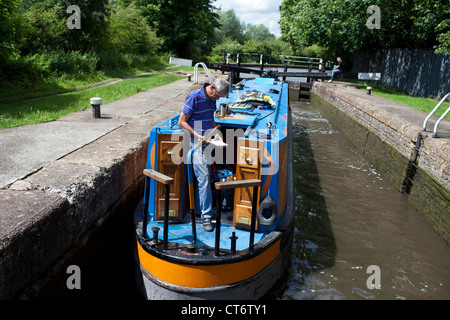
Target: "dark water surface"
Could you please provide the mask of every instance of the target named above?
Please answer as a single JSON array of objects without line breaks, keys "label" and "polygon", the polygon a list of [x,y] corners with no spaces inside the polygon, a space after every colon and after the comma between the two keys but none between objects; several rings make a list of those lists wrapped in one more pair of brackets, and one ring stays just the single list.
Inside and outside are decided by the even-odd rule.
[{"label": "dark water surface", "polygon": [[[293,145],[294,177],[296,192],[296,229],[292,261],[285,284],[273,296],[278,299],[430,299],[450,299],[450,249],[409,203],[407,197],[392,187],[387,180],[375,170],[356,148],[307,102],[291,102],[293,113]],[[378,266],[378,271],[374,272],[369,266]],[[378,289],[372,287],[378,283],[382,286]]]}]

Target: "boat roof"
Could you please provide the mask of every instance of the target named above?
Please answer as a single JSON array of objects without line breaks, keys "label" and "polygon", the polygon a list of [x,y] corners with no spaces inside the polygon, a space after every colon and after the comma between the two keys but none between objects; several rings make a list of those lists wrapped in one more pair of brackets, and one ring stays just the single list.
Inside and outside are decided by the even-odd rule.
[{"label": "boat roof", "polygon": [[[222,118],[217,112],[215,115],[215,122],[223,127],[248,129],[250,127],[255,131],[263,132],[268,131],[270,127],[273,129],[279,129],[279,140],[283,139],[287,133],[287,107],[288,103],[287,98],[288,92],[287,83],[278,80],[273,78],[256,78],[254,79],[245,79],[233,86],[227,96],[222,98],[217,101],[217,106],[220,110],[220,105],[225,104],[228,106],[228,114]],[[179,114],[171,119],[164,122],[156,127],[160,132],[166,131],[173,132],[181,129],[177,124]],[[255,135],[249,137],[250,139],[255,138]],[[256,135],[256,139],[261,138]]]}]

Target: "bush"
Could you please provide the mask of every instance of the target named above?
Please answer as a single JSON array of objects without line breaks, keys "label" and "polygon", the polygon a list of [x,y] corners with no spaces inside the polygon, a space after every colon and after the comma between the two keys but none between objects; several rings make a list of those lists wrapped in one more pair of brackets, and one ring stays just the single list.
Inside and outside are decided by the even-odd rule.
[{"label": "bush", "polygon": [[226,39],[225,41],[220,44],[216,45],[212,50],[211,55],[209,58],[212,62],[221,62],[224,58],[224,53],[228,53],[233,54],[243,52],[243,46],[236,41],[237,40]]},{"label": "bush", "polygon": [[17,81],[29,83],[37,80],[48,74],[46,71],[47,67],[42,60],[39,59],[38,55],[33,55],[31,56],[23,57],[17,56],[2,62],[1,70],[0,75],[0,84],[2,87]]},{"label": "bush", "polygon": [[68,76],[71,78],[80,78],[97,72],[98,57],[94,54],[90,53],[82,53],[78,51],[63,52],[59,51],[50,52],[44,51],[43,53],[37,54],[30,54],[21,57],[19,56],[14,59],[10,59],[3,67],[2,77],[0,82],[18,82],[31,83],[42,80],[49,77],[55,77]]},{"label": "bush", "polygon": [[81,76],[87,74],[95,73],[97,69],[98,58],[95,54],[87,53],[82,53],[78,51],[71,51],[69,52],[52,52],[43,54],[44,58],[48,60],[49,66],[50,71],[55,73],[59,75],[66,74],[70,74],[76,78]]},{"label": "bush", "polygon": [[325,55],[327,50],[326,49],[315,44],[308,47],[303,47],[299,49],[298,48],[297,55],[305,57],[318,58],[324,58],[324,54]]},{"label": "bush", "polygon": [[120,73],[126,71],[131,71],[139,69],[144,69],[155,68],[162,64],[161,60],[156,54],[150,55],[143,55],[128,53],[116,53],[105,52],[97,54],[99,58],[97,68],[103,71]]},{"label": "bush", "polygon": [[105,46],[105,51],[117,53],[128,53],[142,55],[153,55],[160,47],[161,43],[160,39],[157,38],[155,33],[147,24],[139,9],[138,9],[133,5],[123,8],[118,8],[116,12],[113,12],[109,18],[107,32],[107,38]]}]

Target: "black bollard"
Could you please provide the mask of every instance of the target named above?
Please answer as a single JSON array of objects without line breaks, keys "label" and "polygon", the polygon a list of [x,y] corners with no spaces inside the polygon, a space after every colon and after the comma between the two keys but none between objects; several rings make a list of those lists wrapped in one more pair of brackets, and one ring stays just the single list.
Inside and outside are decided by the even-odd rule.
[{"label": "black bollard", "polygon": [[90,99],[90,103],[92,107],[92,114],[94,118],[101,118],[101,115],[100,106],[102,103],[102,99],[98,97],[95,97]]},{"label": "black bollard", "polygon": [[232,236],[230,237],[231,241],[231,254],[236,254],[236,239],[237,241],[238,237],[236,237],[234,230],[232,233]]},{"label": "black bollard", "polygon": [[152,227],[153,235],[152,244],[158,244],[158,233],[160,229],[159,227]]}]

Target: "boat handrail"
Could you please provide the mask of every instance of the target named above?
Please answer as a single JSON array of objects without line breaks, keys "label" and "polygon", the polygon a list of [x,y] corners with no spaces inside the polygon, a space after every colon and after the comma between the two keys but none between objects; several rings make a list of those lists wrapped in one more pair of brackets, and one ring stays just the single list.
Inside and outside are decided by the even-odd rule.
[{"label": "boat handrail", "polygon": [[252,209],[250,229],[249,249],[249,253],[253,253],[254,242],[254,238],[256,223],[256,219],[257,211],[256,211],[258,195],[258,188],[261,184],[261,180],[257,179],[251,179],[247,180],[239,180],[219,182],[215,182],[215,187],[218,192],[218,203],[216,223],[215,248],[215,255],[218,256],[220,255],[220,238],[221,216],[221,211],[223,198],[222,194],[223,190],[248,187],[253,187],[252,202]]},{"label": "boat handrail", "polygon": [[[423,123],[422,131],[426,131],[426,126],[429,119],[437,110],[443,104],[445,100],[450,97],[450,93],[447,93],[440,101],[437,105],[429,114],[425,119]],[[432,137],[437,137],[437,129],[440,123],[450,111],[450,106],[442,115],[435,124],[433,132]]]},{"label": "boat handrail", "polygon": [[[163,245],[164,249],[167,249],[168,237],[169,205],[170,189],[170,185],[174,182],[172,178],[161,173],[155,170],[149,169],[144,169],[143,173],[146,179],[153,179],[160,183],[164,184],[165,190],[164,221],[164,228]],[[148,207],[144,209],[143,230],[143,236],[145,240],[147,237],[147,229],[148,211]],[[146,200],[147,206],[149,201],[148,197],[149,193],[149,183],[146,183],[147,186],[146,191]],[[154,239],[155,242],[158,239]]]}]

